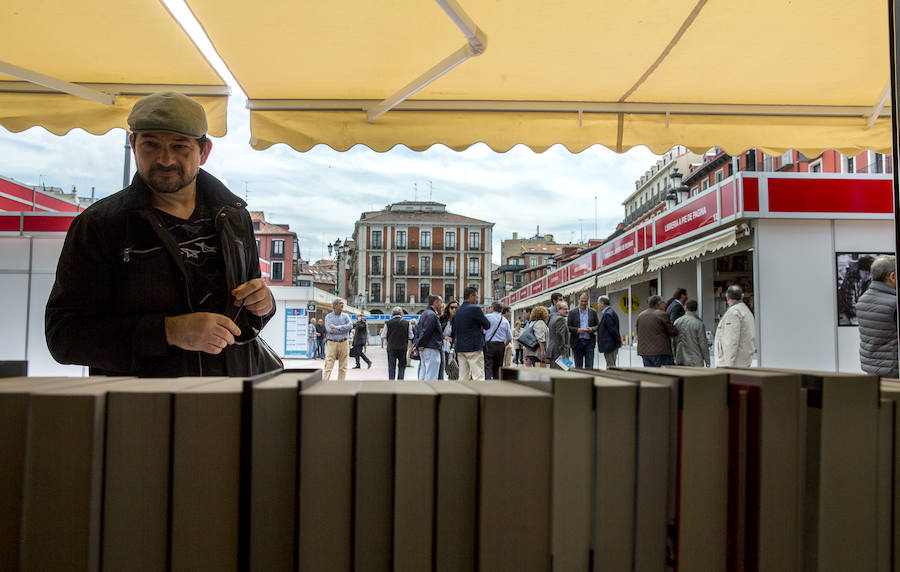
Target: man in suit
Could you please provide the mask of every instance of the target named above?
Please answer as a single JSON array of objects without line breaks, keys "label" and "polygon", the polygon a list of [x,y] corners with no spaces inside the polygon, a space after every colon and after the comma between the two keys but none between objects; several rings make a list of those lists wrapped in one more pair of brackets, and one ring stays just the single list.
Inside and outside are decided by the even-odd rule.
[{"label": "man in suit", "polygon": [[685,302],[687,301],[688,297],[686,289],[682,288],[677,288],[674,293],[672,298],[666,308],[666,312],[669,316],[670,320],[673,324],[679,318],[685,314]]},{"label": "man in suit", "polygon": [[483,350],[485,346],[484,330],[490,328],[491,324],[478,304],[478,292],[476,288],[468,287],[464,292],[464,301],[455,314],[453,326],[456,337],[456,352],[459,364],[459,381],[478,380],[485,380],[484,357]]},{"label": "man in suit", "polygon": [[600,296],[597,302],[600,313],[600,317],[597,332],[597,343],[598,351],[604,354],[607,368],[616,365],[618,351],[622,344],[619,326],[619,319],[617,314],[610,306],[610,299],[606,296]]},{"label": "man in suit", "polygon": [[560,357],[564,357],[568,354],[570,347],[570,338],[568,324],[568,304],[564,301],[560,301],[556,308],[557,312],[551,317],[548,324],[549,328],[547,350],[549,363],[551,368],[559,369],[559,366],[555,364],[555,360]]},{"label": "man in suit", "polygon": [[579,298],[579,303],[577,308],[569,312],[567,318],[567,324],[571,339],[574,367],[585,368],[594,368],[594,347],[599,321],[596,311],[589,307],[589,297],[587,293],[583,293]]}]

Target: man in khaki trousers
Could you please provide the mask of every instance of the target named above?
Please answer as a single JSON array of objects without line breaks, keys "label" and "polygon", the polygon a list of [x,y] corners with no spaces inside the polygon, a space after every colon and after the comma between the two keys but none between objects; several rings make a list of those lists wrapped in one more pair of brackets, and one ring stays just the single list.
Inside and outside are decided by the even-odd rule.
[{"label": "man in khaki trousers", "polygon": [[333,301],[333,311],[326,315],[325,322],[326,337],[325,348],[325,364],[322,379],[329,380],[334,367],[335,359],[338,363],[338,380],[346,379],[349,353],[349,333],[353,327],[350,317],[342,311],[345,303],[343,299],[338,298]]}]

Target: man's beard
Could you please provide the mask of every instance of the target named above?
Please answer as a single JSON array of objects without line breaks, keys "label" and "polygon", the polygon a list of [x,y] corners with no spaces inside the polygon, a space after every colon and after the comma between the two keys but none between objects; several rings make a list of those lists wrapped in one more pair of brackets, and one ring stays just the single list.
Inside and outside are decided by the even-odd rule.
[{"label": "man's beard", "polygon": [[[184,171],[178,164],[170,167],[151,166],[146,174],[140,173],[142,178],[148,186],[159,193],[168,194],[175,194],[195,180],[197,176],[197,171],[190,177],[186,176]],[[159,173],[173,173],[177,176],[160,178]]]}]

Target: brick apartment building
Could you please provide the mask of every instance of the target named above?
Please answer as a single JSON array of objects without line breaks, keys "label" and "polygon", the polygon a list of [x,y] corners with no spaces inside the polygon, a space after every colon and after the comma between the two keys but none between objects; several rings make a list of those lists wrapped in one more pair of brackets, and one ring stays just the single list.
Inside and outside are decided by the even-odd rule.
[{"label": "brick apartment building", "polygon": [[296,233],[289,231],[289,224],[275,224],[267,222],[262,211],[250,211],[251,218],[265,280],[268,285],[275,286],[292,286],[297,273],[297,261],[299,257],[299,244]]},{"label": "brick apartment building", "polygon": [[429,295],[436,294],[447,300],[460,298],[466,286],[478,288],[480,304],[492,301],[491,282],[492,231],[494,223],[447,212],[445,204],[428,201],[401,201],[387,206],[379,211],[364,212],[355,225],[353,237],[354,246],[350,253],[347,299],[357,305],[363,304],[370,313],[389,313],[393,306],[401,306],[407,314],[421,312]]}]

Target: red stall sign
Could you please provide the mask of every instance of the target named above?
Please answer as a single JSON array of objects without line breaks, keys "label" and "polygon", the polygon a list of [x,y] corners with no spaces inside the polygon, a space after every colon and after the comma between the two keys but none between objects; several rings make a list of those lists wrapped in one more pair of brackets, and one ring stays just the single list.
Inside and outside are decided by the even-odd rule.
[{"label": "red stall sign", "polygon": [[578,258],[568,265],[569,271],[569,280],[575,279],[590,273],[593,269],[593,259],[594,261],[593,253],[588,253]]},{"label": "red stall sign", "polygon": [[655,220],[655,244],[659,245],[707,225],[714,223],[718,217],[717,200],[716,193],[711,192]]},{"label": "red stall sign", "polygon": [[630,232],[608,244],[603,246],[600,253],[602,266],[608,266],[618,261],[633,255],[636,253],[635,232]]}]

